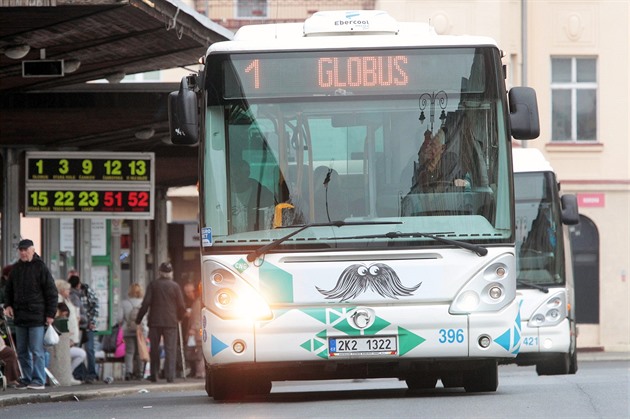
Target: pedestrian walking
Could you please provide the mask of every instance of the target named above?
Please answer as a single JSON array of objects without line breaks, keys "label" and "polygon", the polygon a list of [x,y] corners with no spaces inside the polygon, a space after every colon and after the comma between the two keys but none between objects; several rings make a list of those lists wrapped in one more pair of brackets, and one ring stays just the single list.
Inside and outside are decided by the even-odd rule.
[{"label": "pedestrian walking", "polygon": [[19,241],[18,248],[19,259],[15,264],[9,275],[5,291],[5,311],[6,315],[13,318],[16,332],[16,342],[18,357],[22,372],[17,388],[41,390],[45,388],[46,380],[44,338],[45,328],[52,325],[57,309],[58,295],[54,280],[49,270],[40,257],[36,254],[33,241],[29,239]]},{"label": "pedestrian walking", "polygon": [[159,374],[160,360],[160,340],[163,339],[165,355],[165,362],[164,369],[167,382],[172,383],[175,377],[176,369],[178,326],[186,311],[181,290],[178,284],[173,281],[173,270],[170,263],[161,263],[158,278],[150,282],[136,319],[136,324],[141,324],[143,318],[148,310],[148,318],[150,349],[150,362],[151,368],[150,381],[156,382]]}]

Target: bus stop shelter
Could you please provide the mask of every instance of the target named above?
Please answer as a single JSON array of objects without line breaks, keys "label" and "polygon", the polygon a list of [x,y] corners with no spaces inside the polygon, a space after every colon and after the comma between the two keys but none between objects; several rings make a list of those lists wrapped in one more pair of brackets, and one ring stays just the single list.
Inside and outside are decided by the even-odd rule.
[{"label": "bus stop shelter", "polygon": [[[119,152],[152,152],[155,156],[155,231],[153,259],[165,257],[165,197],[168,187],[194,185],[197,179],[197,148],[170,145],[168,123],[168,94],[179,87],[174,83],[119,83],[123,76],[180,67],[194,72],[201,57],[213,42],[231,39],[233,33],[176,0],[12,0],[0,2],[0,151],[2,155],[1,254],[3,266],[15,257],[15,249],[20,238],[20,214],[24,209],[24,156],[27,151]],[[79,271],[90,266],[89,219],[75,221],[75,247]],[[58,246],[58,227],[44,219],[42,230],[43,258],[53,265]],[[147,233],[138,227],[136,244],[138,253],[146,251],[147,242],[139,238]],[[135,276],[144,277],[144,260],[133,266]]]}]

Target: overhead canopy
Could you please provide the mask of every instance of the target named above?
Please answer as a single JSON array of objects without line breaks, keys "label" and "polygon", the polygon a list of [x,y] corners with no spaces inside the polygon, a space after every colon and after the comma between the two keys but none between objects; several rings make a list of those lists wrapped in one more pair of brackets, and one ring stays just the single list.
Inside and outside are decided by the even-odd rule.
[{"label": "overhead canopy", "polygon": [[[196,147],[176,147],[163,142],[168,136],[167,93],[178,88],[173,84],[131,84],[84,83],[91,80],[186,66],[192,71],[211,43],[232,38],[232,33],[176,0],[13,0],[0,3],[0,146],[50,150],[57,149],[119,151],[152,151],[156,153],[157,184],[168,186],[193,184],[196,179]],[[22,60],[64,60],[66,71],[59,77],[23,77]],[[18,53],[22,44],[31,47],[26,55],[20,58],[8,58]],[[136,132],[155,133],[148,139],[137,139]],[[81,62],[77,70],[69,73],[71,63],[75,64]]]}]

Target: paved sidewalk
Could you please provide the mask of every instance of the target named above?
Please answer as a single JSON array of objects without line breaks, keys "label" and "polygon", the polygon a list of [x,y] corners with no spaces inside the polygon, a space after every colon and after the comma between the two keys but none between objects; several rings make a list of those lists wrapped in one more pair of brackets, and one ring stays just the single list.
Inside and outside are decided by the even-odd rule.
[{"label": "paved sidewalk", "polygon": [[[31,403],[40,403],[44,402],[84,400],[102,397],[114,397],[120,395],[158,391],[184,391],[197,390],[204,391],[206,382],[202,379],[183,379],[179,378],[173,383],[168,383],[164,380],[160,380],[156,383],[152,383],[146,380],[130,381],[117,380],[110,384],[101,383],[62,387],[52,387],[48,386],[43,390],[26,390],[8,389],[4,392],[0,391],[0,408],[8,406]],[[623,361],[630,361],[630,352],[578,351],[578,362]]]},{"label": "paved sidewalk", "polygon": [[4,392],[0,389],[0,408],[10,406],[31,403],[37,403],[67,401],[75,401],[110,397],[138,393],[150,392],[204,390],[205,386],[205,381],[201,379],[175,379],[175,383],[168,383],[164,380],[159,380],[156,384],[146,380],[129,381],[117,380],[110,384],[101,383],[54,387],[48,386],[43,390],[27,390],[8,389]]}]

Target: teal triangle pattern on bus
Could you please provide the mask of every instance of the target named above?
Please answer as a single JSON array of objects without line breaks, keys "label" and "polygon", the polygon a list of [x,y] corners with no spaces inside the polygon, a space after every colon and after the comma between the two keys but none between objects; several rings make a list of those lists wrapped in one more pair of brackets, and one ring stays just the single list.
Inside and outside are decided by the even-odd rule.
[{"label": "teal triangle pattern on bus", "polygon": [[421,344],[426,341],[426,339],[412,332],[401,327],[398,327],[399,351],[399,355],[402,356],[413,349]]},{"label": "teal triangle pattern on bus", "polygon": [[517,355],[520,350],[522,333],[521,330],[521,326],[520,305],[522,304],[522,300],[519,305],[519,310],[516,317],[512,327],[496,338],[495,337],[494,342],[501,346],[507,351]]},{"label": "teal triangle pattern on bus", "polygon": [[300,345],[304,349],[308,351],[313,353],[319,357],[324,359],[328,359],[327,340],[327,333],[325,329],[320,332],[313,338],[306,341]]},{"label": "teal triangle pattern on bus", "polygon": [[211,338],[211,355],[214,356],[222,351],[228,347],[228,345],[223,342],[216,337],[216,336],[212,335]]},{"label": "teal triangle pattern on bus", "polygon": [[319,321],[324,324],[334,324],[344,317],[348,312],[352,311],[356,307],[345,307],[340,309],[326,308],[311,308],[301,309],[302,312]]},{"label": "teal triangle pattern on bus", "polygon": [[266,262],[260,266],[259,274],[260,290],[266,301],[270,303],[293,303],[293,278],[291,274],[284,270],[270,263]]}]

